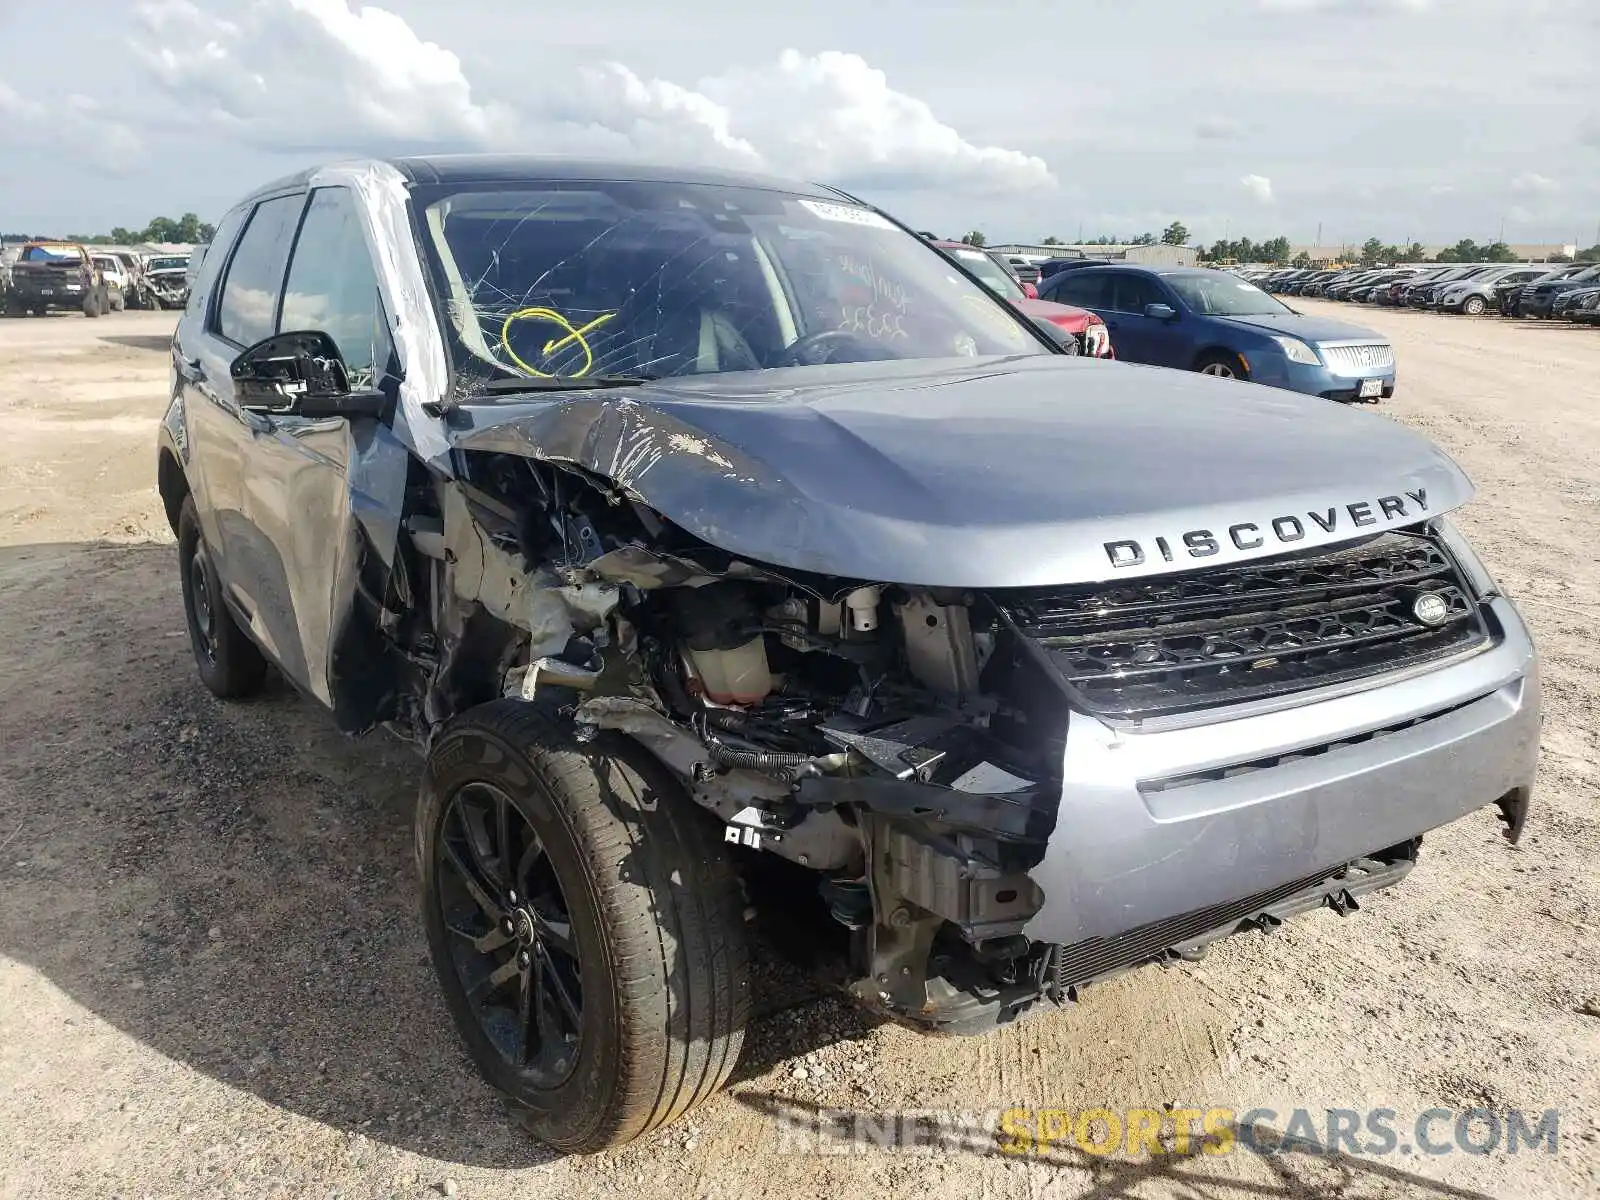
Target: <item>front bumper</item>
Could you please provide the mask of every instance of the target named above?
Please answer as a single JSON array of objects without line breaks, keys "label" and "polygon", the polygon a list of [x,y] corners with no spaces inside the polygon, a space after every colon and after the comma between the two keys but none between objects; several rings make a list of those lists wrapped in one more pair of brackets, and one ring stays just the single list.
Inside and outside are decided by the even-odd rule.
[{"label": "front bumper", "polygon": [[1392,398],[1396,384],[1396,372],[1394,366],[1363,368],[1346,367],[1337,372],[1324,365],[1311,365],[1292,362],[1284,355],[1266,352],[1246,355],[1251,381],[1342,402],[1353,402],[1360,398],[1362,380],[1375,380],[1379,381],[1379,397],[1365,397],[1370,401]]},{"label": "front bumper", "polygon": [[1517,837],[1533,785],[1540,731],[1540,688],[1532,642],[1510,601],[1498,598],[1485,605],[1495,643],[1468,659],[1346,694],[1295,696],[1293,706],[1199,724],[1170,721],[1123,729],[1076,712],[1071,719],[1064,756],[1062,800],[1043,861],[1030,873],[1045,899],[1025,930],[1030,939],[1068,946],[1283,888],[1400,844],[1485,806],[1502,803]]}]

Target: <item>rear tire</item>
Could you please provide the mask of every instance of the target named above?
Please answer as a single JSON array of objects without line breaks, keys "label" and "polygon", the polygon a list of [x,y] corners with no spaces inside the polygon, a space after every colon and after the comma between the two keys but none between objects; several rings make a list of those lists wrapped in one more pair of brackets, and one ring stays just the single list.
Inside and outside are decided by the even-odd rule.
[{"label": "rear tire", "polygon": [[521,701],[496,701],[465,712],[439,736],[430,755],[415,826],[424,920],[435,970],[456,1025],[480,1074],[509,1099],[514,1115],[535,1137],[565,1152],[586,1153],[625,1143],[679,1117],[722,1086],[738,1058],[748,1014],[749,986],[741,891],[714,824],[685,797],[675,778],[635,742],[611,733],[582,746],[560,720]]},{"label": "rear tire", "polygon": [[1474,316],[1482,315],[1486,309],[1486,301],[1480,296],[1473,295],[1465,299],[1462,306],[1462,311],[1465,315]]},{"label": "rear tire", "polygon": [[1196,362],[1194,369],[1200,373],[1217,377],[1247,380],[1250,375],[1242,360],[1237,355],[1221,352],[1210,352],[1202,355]]},{"label": "rear tire", "polygon": [[216,696],[226,699],[247,697],[260,690],[268,665],[262,653],[233,619],[204,539],[192,497],[185,497],[180,511],[178,537],[181,582],[186,619],[200,680]]}]

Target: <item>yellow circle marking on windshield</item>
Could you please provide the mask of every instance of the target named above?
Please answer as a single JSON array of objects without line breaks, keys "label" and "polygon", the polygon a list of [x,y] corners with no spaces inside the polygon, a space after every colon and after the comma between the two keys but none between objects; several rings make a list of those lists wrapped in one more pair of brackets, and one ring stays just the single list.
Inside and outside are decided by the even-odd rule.
[{"label": "yellow circle marking on windshield", "polygon": [[564,377],[575,378],[584,376],[593,366],[593,354],[585,335],[614,318],[617,312],[602,314],[581,327],[575,327],[567,317],[558,311],[547,307],[529,307],[512,312],[503,323],[500,341],[501,347],[514,364],[531,375],[542,378],[554,378],[556,373],[541,371],[521,359],[511,347],[508,339],[511,326],[519,320],[541,320],[550,322],[566,330],[565,336],[546,341],[540,355],[545,358],[575,341],[585,357],[583,365],[579,370],[567,373]]}]

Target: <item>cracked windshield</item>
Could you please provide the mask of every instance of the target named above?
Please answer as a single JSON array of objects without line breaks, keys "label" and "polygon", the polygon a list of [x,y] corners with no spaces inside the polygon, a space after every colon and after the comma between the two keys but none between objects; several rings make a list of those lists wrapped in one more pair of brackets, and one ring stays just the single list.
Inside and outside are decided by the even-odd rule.
[{"label": "cracked windshield", "polygon": [[467,381],[499,379],[600,381],[747,371],[796,365],[1044,353],[1046,348],[988,291],[953,269],[942,255],[865,207],[752,188],[688,184],[586,182],[582,185],[420,193],[432,269],[446,308],[458,373]]}]

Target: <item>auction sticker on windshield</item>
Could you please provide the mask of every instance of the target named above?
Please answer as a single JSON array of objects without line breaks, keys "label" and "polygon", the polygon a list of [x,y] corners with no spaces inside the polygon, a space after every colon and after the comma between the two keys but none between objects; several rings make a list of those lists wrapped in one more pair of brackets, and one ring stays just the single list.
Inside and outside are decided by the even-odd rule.
[{"label": "auction sticker on windshield", "polygon": [[821,220],[853,224],[877,228],[890,229],[894,227],[891,222],[876,212],[858,206],[838,204],[802,199],[798,203]]}]

